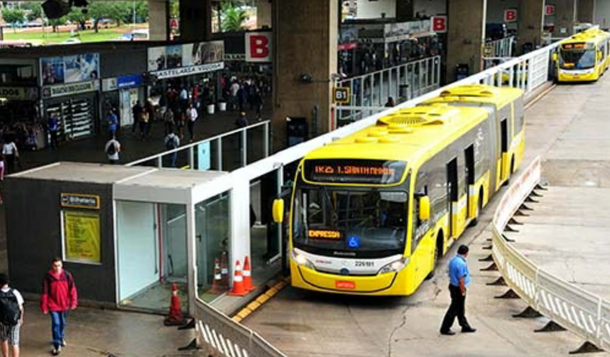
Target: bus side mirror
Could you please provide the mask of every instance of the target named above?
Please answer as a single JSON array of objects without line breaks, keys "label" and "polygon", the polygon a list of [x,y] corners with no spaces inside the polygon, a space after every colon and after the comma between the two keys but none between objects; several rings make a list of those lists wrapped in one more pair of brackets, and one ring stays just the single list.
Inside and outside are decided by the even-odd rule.
[{"label": "bus side mirror", "polygon": [[553,53],[552,55],[552,59],[553,61],[557,61],[558,60],[558,56],[557,53]]},{"label": "bus side mirror", "polygon": [[602,59],[602,53],[601,51],[597,51],[597,59],[600,60]]},{"label": "bus side mirror", "polygon": [[272,212],[274,222],[280,224],[278,223],[283,223],[284,215],[284,200],[282,199],[275,199],[273,203]]},{"label": "bus side mirror", "polygon": [[430,216],[430,204],[429,197],[427,196],[423,196],[419,198],[419,218],[422,222],[423,221],[429,220]]}]

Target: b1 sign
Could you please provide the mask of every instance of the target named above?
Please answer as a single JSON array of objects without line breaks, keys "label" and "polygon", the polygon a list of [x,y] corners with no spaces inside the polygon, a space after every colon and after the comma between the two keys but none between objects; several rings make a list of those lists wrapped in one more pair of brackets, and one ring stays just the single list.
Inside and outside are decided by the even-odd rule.
[{"label": "b1 sign", "polygon": [[272,62],[272,32],[247,32],[245,35],[245,40],[246,62]]}]

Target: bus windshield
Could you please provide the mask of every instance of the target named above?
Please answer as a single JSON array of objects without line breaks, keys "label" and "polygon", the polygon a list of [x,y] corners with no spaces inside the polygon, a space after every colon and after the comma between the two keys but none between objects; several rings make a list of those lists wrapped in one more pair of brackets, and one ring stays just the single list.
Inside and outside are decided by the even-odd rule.
[{"label": "bus windshield", "polygon": [[403,253],[405,248],[408,196],[404,191],[391,190],[346,188],[319,186],[301,186],[295,194],[293,221],[293,246],[321,254],[361,257],[365,256],[372,257]]},{"label": "bus windshield", "polygon": [[595,49],[588,49],[586,50],[562,50],[560,53],[560,60],[559,62],[560,68],[569,70],[582,69],[589,69],[594,67],[596,62],[596,53]]}]

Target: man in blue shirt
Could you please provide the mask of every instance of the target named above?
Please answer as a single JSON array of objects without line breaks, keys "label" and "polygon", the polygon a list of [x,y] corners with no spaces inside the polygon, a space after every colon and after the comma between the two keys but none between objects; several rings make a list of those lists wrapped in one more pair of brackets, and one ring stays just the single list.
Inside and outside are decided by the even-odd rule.
[{"label": "man in blue shirt", "polygon": [[52,113],[48,116],[47,123],[47,128],[50,135],[50,145],[52,149],[57,149],[58,145],[58,118],[56,113]]},{"label": "man in blue shirt", "polygon": [[468,255],[469,248],[465,245],[461,245],[458,249],[458,254],[449,262],[449,275],[450,281],[449,288],[451,299],[451,304],[444,318],[440,331],[441,335],[455,335],[451,328],[457,315],[459,324],[462,328],[462,332],[471,333],[477,331],[470,326],[465,316],[465,302],[466,294],[470,281],[469,273],[466,259]]},{"label": "man in blue shirt", "polygon": [[109,136],[111,138],[115,137],[118,125],[118,118],[113,109],[112,108],[108,110],[107,120],[108,124]]}]

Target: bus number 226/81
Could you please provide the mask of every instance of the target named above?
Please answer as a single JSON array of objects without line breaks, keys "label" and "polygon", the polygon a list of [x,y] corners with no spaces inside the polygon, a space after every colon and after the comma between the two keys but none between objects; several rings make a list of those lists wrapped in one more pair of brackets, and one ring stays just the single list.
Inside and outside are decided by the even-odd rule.
[{"label": "bus number 226/81", "polygon": [[370,261],[355,261],[355,267],[374,267],[374,262]]}]

